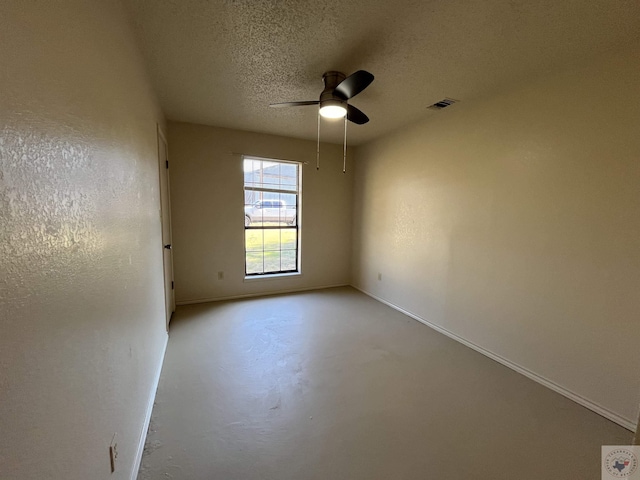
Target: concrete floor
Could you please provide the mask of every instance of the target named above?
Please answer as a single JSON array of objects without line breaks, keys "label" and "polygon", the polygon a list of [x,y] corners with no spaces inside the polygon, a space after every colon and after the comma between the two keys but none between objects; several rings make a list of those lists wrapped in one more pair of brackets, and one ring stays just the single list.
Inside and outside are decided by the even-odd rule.
[{"label": "concrete floor", "polygon": [[172,322],[168,348],[138,479],[241,480],[266,479],[281,480],[464,479],[485,480],[600,479],[600,447],[604,444],[630,444],[632,433],[515,372],[397,312],[349,287],[286,295],[179,307]]}]

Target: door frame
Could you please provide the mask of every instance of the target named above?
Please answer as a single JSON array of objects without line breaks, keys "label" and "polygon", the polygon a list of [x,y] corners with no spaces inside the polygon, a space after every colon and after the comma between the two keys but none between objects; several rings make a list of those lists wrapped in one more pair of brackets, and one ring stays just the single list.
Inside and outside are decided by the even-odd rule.
[{"label": "door frame", "polygon": [[[165,241],[163,237],[164,226],[168,227],[169,240],[168,245],[172,244],[171,206],[170,187],[170,176],[168,164],[161,164],[161,157],[160,153],[161,141],[164,146],[166,163],[169,161],[168,144],[166,136],[162,130],[160,124],[157,124],[157,149],[158,160],[160,217],[161,225],[161,244],[163,264],[163,287],[165,299],[166,329],[169,332],[169,325],[172,315],[176,308],[175,299],[175,292],[174,288],[168,288],[165,281],[166,272],[169,267],[172,286],[173,287],[174,283],[173,252],[169,249],[169,266],[165,258],[165,253],[164,249]],[[167,212],[164,211],[162,197],[163,188],[162,184],[163,178],[161,169],[165,169],[166,173],[166,178]],[[166,311],[167,299],[167,295],[170,296],[170,312]]]}]

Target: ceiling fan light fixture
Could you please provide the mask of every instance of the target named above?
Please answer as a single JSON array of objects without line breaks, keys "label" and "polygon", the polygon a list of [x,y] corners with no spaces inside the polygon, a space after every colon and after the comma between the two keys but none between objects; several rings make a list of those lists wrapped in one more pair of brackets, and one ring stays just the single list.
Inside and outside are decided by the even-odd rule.
[{"label": "ceiling fan light fixture", "polygon": [[343,106],[333,105],[329,105],[327,106],[321,107],[320,112],[321,115],[326,118],[333,119],[343,118],[346,114],[347,110]]},{"label": "ceiling fan light fixture", "polygon": [[333,119],[337,119],[345,117],[347,113],[347,110],[343,103],[336,100],[329,100],[322,102],[320,109],[320,115],[326,118]]},{"label": "ceiling fan light fixture", "polygon": [[321,93],[318,101],[310,100],[270,104],[271,107],[292,107],[312,105],[319,105],[317,120],[317,131],[316,168],[319,169],[320,153],[320,135],[321,117],[331,119],[344,119],[343,166],[343,173],[346,172],[347,140],[347,125],[349,121],[358,125],[362,125],[368,122],[369,118],[361,111],[352,105],[348,104],[349,100],[364,90],[375,79],[372,74],[363,70],[359,70],[348,77],[342,73],[335,71],[328,71],[323,74],[324,89]]}]

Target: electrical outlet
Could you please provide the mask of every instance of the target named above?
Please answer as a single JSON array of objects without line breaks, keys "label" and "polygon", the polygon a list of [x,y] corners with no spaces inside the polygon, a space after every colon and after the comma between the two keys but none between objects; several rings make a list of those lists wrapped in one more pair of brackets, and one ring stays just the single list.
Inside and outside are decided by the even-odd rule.
[{"label": "electrical outlet", "polygon": [[219,271],[218,274],[218,280],[223,280],[224,278],[224,271]]},{"label": "electrical outlet", "polygon": [[115,473],[116,461],[118,456],[117,447],[117,443],[115,442],[116,436],[116,434],[114,434],[111,443],[109,447],[109,453],[110,461],[111,473]]},{"label": "electrical outlet", "polygon": [[378,273],[378,281],[381,281],[382,279],[382,274],[380,273]]}]

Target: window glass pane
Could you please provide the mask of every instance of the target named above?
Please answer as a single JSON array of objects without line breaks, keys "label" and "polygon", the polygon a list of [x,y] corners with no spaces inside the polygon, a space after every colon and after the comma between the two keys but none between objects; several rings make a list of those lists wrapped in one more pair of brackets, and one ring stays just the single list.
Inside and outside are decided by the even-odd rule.
[{"label": "window glass pane", "polygon": [[264,272],[263,265],[263,252],[246,252],[246,274],[258,274]]},{"label": "window glass pane", "polygon": [[299,165],[290,163],[281,163],[266,161],[245,159],[244,173],[245,187],[264,189],[274,189],[294,192],[298,190],[298,173]]},{"label": "window glass pane", "polygon": [[297,226],[297,210],[294,206],[288,210],[287,215],[287,222],[286,220],[287,225],[293,226]]},{"label": "window glass pane", "polygon": [[246,229],[245,232],[245,244],[246,252],[263,252],[263,230],[259,229]]},{"label": "window glass pane", "polygon": [[292,208],[296,207],[297,203],[297,195],[288,193],[280,193],[279,196],[279,200],[284,201],[287,207]]},{"label": "window glass pane", "polygon": [[298,165],[288,164],[281,164],[280,184],[284,190],[297,190],[298,169]]},{"label": "window glass pane", "polygon": [[264,250],[281,250],[281,229],[270,229],[268,230],[264,230]]},{"label": "window glass pane", "polygon": [[264,273],[273,273],[281,271],[280,264],[280,251],[266,251],[264,254]]},{"label": "window glass pane", "polygon": [[295,271],[296,269],[297,261],[296,263],[297,257],[297,250],[281,250],[281,267],[283,271]]},{"label": "window glass pane", "polygon": [[297,246],[297,229],[287,228],[289,229],[281,229],[281,249],[295,250]]}]

